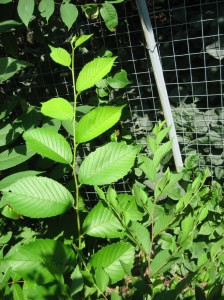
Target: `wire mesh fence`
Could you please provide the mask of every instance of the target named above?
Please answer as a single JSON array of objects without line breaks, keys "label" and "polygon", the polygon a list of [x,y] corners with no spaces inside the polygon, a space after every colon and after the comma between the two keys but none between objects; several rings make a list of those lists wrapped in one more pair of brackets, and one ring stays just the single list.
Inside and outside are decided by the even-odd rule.
[{"label": "wire mesh fence", "polygon": [[[147,0],[150,18],[153,26],[166,83],[167,90],[172,107],[172,111],[183,157],[196,153],[200,153],[202,158],[200,162],[201,166],[208,165],[213,172],[213,176],[219,179],[223,178],[224,150],[224,129],[223,86],[223,65],[222,61],[224,48],[224,1],[216,0],[184,0],[180,2],[176,0],[159,1]],[[73,29],[72,34],[93,34],[92,38],[86,47],[82,47],[76,56],[77,72],[89,60],[109,50],[118,57],[115,69],[126,69],[130,83],[124,91],[116,91],[109,96],[112,103],[127,103],[126,115],[120,130],[128,128],[137,143],[144,143],[144,138],[152,129],[155,123],[163,118],[159,97],[142,30],[139,15],[135,1],[127,1],[118,5],[119,24],[114,32],[109,32],[100,18],[90,20],[80,15]],[[36,66],[32,73],[24,71],[21,75],[16,77],[4,87],[4,93],[0,93],[1,101],[4,101],[4,94],[12,95],[14,93],[25,99],[32,105],[37,105],[53,97],[60,96],[72,101],[72,86],[70,74],[62,68],[52,62],[49,56],[48,45],[38,44],[38,36],[35,37],[34,42],[26,36],[23,42],[22,52],[24,59],[31,61]],[[65,31],[61,31],[55,26],[54,30],[48,33],[57,46],[66,47],[66,42],[70,37]],[[118,192],[130,191],[125,180],[117,185]],[[88,154],[90,145],[87,145],[80,150],[80,159]],[[88,98],[95,104],[95,91],[88,91]],[[86,194],[86,199],[91,199],[94,191],[88,190]],[[79,101],[86,104],[84,95]]]}]

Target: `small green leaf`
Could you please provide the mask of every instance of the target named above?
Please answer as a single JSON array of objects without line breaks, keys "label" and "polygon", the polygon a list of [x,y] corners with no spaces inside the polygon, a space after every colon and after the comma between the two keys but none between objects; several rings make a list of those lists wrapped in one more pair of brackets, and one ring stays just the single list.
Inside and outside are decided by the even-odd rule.
[{"label": "small green leaf", "polygon": [[19,0],[17,8],[18,14],[24,24],[28,27],[28,25],[33,15],[34,9],[34,0]]},{"label": "small green leaf", "polygon": [[47,23],[49,19],[54,12],[55,6],[54,0],[41,0],[40,4],[39,2],[38,10],[39,10],[42,17],[47,19]]},{"label": "small green leaf", "polygon": [[14,220],[17,220],[21,218],[21,214],[18,213],[18,212],[8,205],[6,205],[2,210],[1,214],[6,217]]},{"label": "small green leaf", "polygon": [[169,141],[165,143],[160,146],[159,147],[156,151],[153,158],[153,163],[155,167],[159,167],[158,166],[161,162],[162,160],[169,152],[172,148],[172,141]]},{"label": "small green leaf", "polygon": [[77,40],[76,38],[75,44],[75,48],[76,48],[83,44],[84,43],[94,35],[92,34],[88,35],[84,35],[80,36]]},{"label": "small green leaf", "polygon": [[[7,21],[0,22],[0,33],[7,32],[14,28],[22,25],[23,24],[14,20],[5,20]],[[1,1],[0,3],[1,5]]]},{"label": "small green leaf", "polygon": [[62,120],[72,120],[73,118],[73,108],[71,104],[66,100],[63,98],[53,98],[45,102],[41,103],[42,104],[41,111],[44,115],[57,119]]},{"label": "small green leaf", "polygon": [[118,202],[122,210],[121,213],[125,211],[125,212],[129,213],[130,217],[132,221],[141,221],[143,217],[143,215],[139,210],[137,206],[135,198],[131,195],[125,194],[119,194],[117,197]]},{"label": "small green leaf", "polygon": [[82,5],[82,9],[85,14],[86,18],[89,19],[93,20],[97,18],[98,18],[99,13],[99,9],[97,4],[93,3],[88,4]]},{"label": "small green leaf", "polygon": [[0,0],[0,4],[6,4],[12,2],[14,0]]},{"label": "small green leaf", "polygon": [[121,70],[121,71],[115,74],[114,77],[109,77],[107,80],[107,81],[112,88],[117,89],[123,88],[129,84],[130,84],[130,82],[127,77],[127,72],[125,70]]},{"label": "small green leaf", "polygon": [[99,81],[109,73],[111,69],[116,58],[117,57],[112,57],[114,58],[97,58],[90,62],[85,65],[80,72],[77,79],[76,84],[76,88],[78,92],[81,92],[88,89],[92,87]]},{"label": "small green leaf", "polygon": [[13,76],[19,71],[27,67],[32,66],[33,66],[31,63],[21,60],[14,59],[10,57],[0,57],[0,83],[2,83],[7,80],[11,78]]},{"label": "small green leaf", "polygon": [[93,152],[86,157],[80,167],[78,177],[80,184],[96,185],[100,185],[109,184],[118,180],[125,176],[130,170],[134,163],[136,156],[140,149],[140,146],[132,146],[121,143],[111,142],[99,148],[94,152]]},{"label": "small green leaf", "polygon": [[89,213],[84,221],[83,226],[83,232],[91,236],[103,238],[115,238],[122,237],[124,234],[124,229],[121,224],[112,212],[105,206],[100,202],[99,202]]},{"label": "small green leaf", "polygon": [[153,162],[153,160],[148,157],[144,155],[139,154],[138,157],[139,168],[142,170],[150,181],[155,182],[157,173],[156,167]]},{"label": "small green leaf", "polygon": [[105,2],[104,2],[101,9],[100,8],[100,13],[104,21],[106,26],[109,30],[113,32],[118,25],[118,17],[117,12],[115,8],[112,4],[107,1]]},{"label": "small green leaf", "polygon": [[81,273],[78,264],[73,272],[72,271],[71,278],[72,281],[71,286],[71,296],[75,295],[77,293],[83,289],[84,282],[83,277]]},{"label": "small green leaf", "polygon": [[19,145],[21,146],[17,146],[12,149],[7,150],[1,153],[0,154],[0,169],[1,171],[18,165],[24,162],[33,156],[35,153],[33,150],[29,149],[24,145]]},{"label": "small green leaf", "polygon": [[53,130],[46,128],[38,128],[31,130],[24,133],[23,136],[24,140],[26,141],[27,145],[37,153],[43,156],[51,159],[57,162],[63,163],[65,164],[69,164],[71,163],[73,158],[71,149],[69,144],[62,135],[58,133]]},{"label": "small green leaf", "polygon": [[49,47],[51,50],[50,57],[51,55],[52,60],[61,65],[68,67],[70,67],[71,63],[71,57],[69,53],[63,48],[59,48],[61,47],[56,48],[52,46],[49,45]]},{"label": "small green leaf", "polygon": [[64,3],[62,3],[60,7],[60,12],[62,20],[68,28],[69,31],[76,20],[78,16],[78,11],[77,7],[73,4],[66,2]]},{"label": "small green leaf", "polygon": [[182,244],[192,232],[192,231],[194,227],[194,219],[191,215],[190,213],[181,223],[181,232],[178,238],[179,245],[180,244]]},{"label": "small green leaf", "polygon": [[121,113],[124,106],[116,107],[105,106],[103,107],[99,107],[92,110],[84,116],[82,117],[77,126],[76,131],[76,139],[77,143],[80,143],[89,141],[93,139],[109,129],[118,122],[121,116]]},{"label": "small green leaf", "polygon": [[149,135],[147,137],[147,144],[150,151],[151,149],[151,151],[154,155],[157,149],[157,146],[156,139],[152,137]]},{"label": "small green leaf", "polygon": [[143,250],[145,254],[149,254],[150,252],[150,235],[148,229],[140,223],[135,221],[134,220],[129,228],[129,229],[137,242],[140,246],[140,249],[144,249]]},{"label": "small green leaf", "polygon": [[74,200],[71,194],[64,186],[53,180],[45,177],[38,177],[32,176],[30,177],[26,177],[17,181],[3,190],[3,194],[4,198],[2,199],[3,203],[8,204],[21,214],[28,217],[35,218],[43,218],[50,217],[62,214],[70,208],[73,204]]},{"label": "small green leaf", "polygon": [[119,242],[107,246],[98,251],[97,253],[92,256],[90,260],[90,264],[95,268],[103,268],[104,270],[109,276],[113,284],[122,279],[125,275],[124,269],[123,268],[120,262],[122,261],[125,262],[126,266],[131,270],[134,260],[135,248],[130,244],[126,242]]}]

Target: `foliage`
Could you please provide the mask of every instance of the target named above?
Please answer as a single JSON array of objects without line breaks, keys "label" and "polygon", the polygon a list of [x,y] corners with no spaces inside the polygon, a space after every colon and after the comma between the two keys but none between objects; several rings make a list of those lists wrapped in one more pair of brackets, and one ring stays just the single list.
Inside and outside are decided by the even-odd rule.
[{"label": "foliage", "polygon": [[[123,136],[111,135],[111,141],[100,146],[80,162],[79,153],[80,144],[94,140],[115,126],[121,117],[125,105],[111,106],[105,103],[95,108],[78,105],[79,96],[94,85],[100,88],[124,87],[128,83],[127,74],[122,70],[113,76],[107,76],[117,57],[99,57],[86,64],[75,77],[75,60],[77,48],[92,36],[91,35],[71,38],[71,55],[66,49],[50,46],[51,57],[55,62],[68,69],[72,73],[74,98],[74,102],[58,97],[41,103],[41,108],[33,107],[25,113],[34,115],[35,122],[31,122],[22,115],[18,121],[14,140],[7,130],[2,154],[4,177],[0,182],[2,215],[1,224],[2,229],[0,266],[1,298],[8,299],[129,299],[145,298],[158,300],[163,299],[217,299],[222,298],[224,242],[222,189],[218,182],[209,182],[209,170],[199,170],[197,164],[198,156],[188,157],[181,173],[175,173],[165,166],[172,147],[172,141],[165,141],[169,128],[164,127],[165,122],[159,122],[146,140],[146,147],[137,146],[131,139],[128,144]],[[135,165],[135,181],[130,183],[130,193],[117,194],[112,184],[130,173]],[[99,202],[93,207],[89,207],[82,199],[82,190],[85,185],[93,186],[99,198]],[[39,162],[45,165],[46,174],[31,170],[25,171],[29,164],[39,170],[38,155],[42,156]],[[71,173],[73,177],[72,184],[61,179],[66,178]],[[12,219],[10,228],[6,227],[5,217]],[[7,106],[3,118],[7,122]],[[20,142],[20,146],[14,146],[16,142]],[[82,112],[81,118],[77,113]]]}]

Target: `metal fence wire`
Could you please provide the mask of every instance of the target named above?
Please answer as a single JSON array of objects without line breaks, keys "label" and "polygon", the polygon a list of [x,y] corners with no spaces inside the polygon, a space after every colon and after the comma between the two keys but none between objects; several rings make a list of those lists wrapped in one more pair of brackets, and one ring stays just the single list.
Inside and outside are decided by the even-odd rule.
[{"label": "metal fence wire", "polygon": [[[221,180],[224,176],[224,127],[223,84],[224,30],[224,0],[149,0],[146,1],[154,33],[165,80],[173,118],[183,159],[191,154],[199,153],[201,157],[200,162],[201,167],[207,166],[211,169],[213,177]],[[126,70],[130,83],[124,91],[113,96],[127,103],[128,118],[124,121],[137,143],[144,143],[144,136],[151,131],[156,122],[164,118],[156,83],[145,39],[141,25],[138,9],[135,1],[127,0],[123,3],[116,5],[119,17],[119,24],[114,32],[110,32],[100,18],[92,20],[79,16],[72,33],[81,34],[94,34],[88,46],[84,47],[77,54],[78,69],[92,58],[98,55],[107,49],[119,57],[115,68]],[[5,85],[3,93],[10,94],[15,93],[24,98],[30,103],[36,105],[53,97],[60,96],[72,101],[72,87],[70,75],[49,59],[49,48],[27,43],[23,58],[33,62],[37,66],[31,75],[25,72]],[[65,40],[71,36],[56,30],[52,34],[56,45],[65,47]],[[118,192],[128,192],[126,181],[125,180],[117,185]],[[81,159],[89,153],[89,144],[81,149],[80,155]],[[94,192],[88,189],[86,199],[91,199]],[[85,97],[81,100],[85,105]]]}]

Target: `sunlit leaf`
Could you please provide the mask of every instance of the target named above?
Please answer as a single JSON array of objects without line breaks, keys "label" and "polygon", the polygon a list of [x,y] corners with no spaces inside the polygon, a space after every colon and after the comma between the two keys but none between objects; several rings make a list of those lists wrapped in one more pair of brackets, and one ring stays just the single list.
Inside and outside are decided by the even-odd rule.
[{"label": "sunlit leaf", "polygon": [[42,104],[41,112],[45,115],[56,119],[63,120],[72,120],[73,116],[73,108],[71,104],[66,100],[63,98],[53,98],[49,100],[40,104]]},{"label": "sunlit leaf", "polygon": [[114,58],[97,58],[90,62],[85,65],[80,72],[77,79],[76,84],[76,88],[78,92],[81,92],[88,89],[92,87],[99,81],[109,73],[111,69],[116,58],[117,57],[112,57]]},{"label": "sunlit leaf", "polygon": [[125,176],[130,170],[134,163],[136,156],[140,149],[140,146],[132,146],[121,143],[112,142],[108,144],[99,148],[95,151],[88,155],[83,162],[80,167],[78,176],[80,184],[96,185],[100,185],[109,184],[118,180]]},{"label": "sunlit leaf", "polygon": [[50,217],[62,214],[70,208],[73,204],[74,200],[71,194],[64,186],[57,182],[51,179],[44,177],[40,177],[33,176],[29,177],[26,177],[19,180],[7,187],[3,189],[3,197],[4,195],[3,203],[8,204],[21,214],[28,217],[35,218],[43,218]]}]

